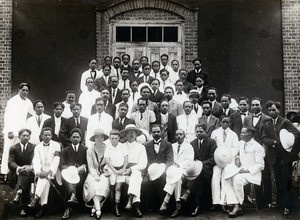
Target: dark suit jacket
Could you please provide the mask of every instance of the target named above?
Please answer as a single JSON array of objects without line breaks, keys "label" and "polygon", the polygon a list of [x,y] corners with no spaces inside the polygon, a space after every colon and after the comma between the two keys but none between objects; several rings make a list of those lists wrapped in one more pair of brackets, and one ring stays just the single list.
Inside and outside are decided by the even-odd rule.
[{"label": "dark suit jacket", "polygon": [[[128,69],[130,74],[133,70],[133,69],[131,65],[128,65],[126,68],[129,68]],[[123,63],[120,67],[120,69],[121,69],[125,68],[124,66]]]},{"label": "dark suit jacket", "polygon": [[[106,111],[104,112],[112,116],[114,120],[115,116],[116,108],[116,106],[109,102],[108,103],[104,111]],[[97,114],[97,109],[95,104],[94,104],[91,109],[91,115],[95,114],[96,112]]]},{"label": "dark suit jacket", "polygon": [[255,130],[254,138],[258,143],[263,144],[262,138],[262,134],[263,128],[266,122],[271,120],[271,117],[266,115],[263,112],[262,114],[260,118],[260,119],[256,125],[255,127],[253,124],[253,118],[254,118],[252,113],[245,117],[244,121],[244,125],[249,127],[250,126],[256,129]]},{"label": "dark suit jacket", "polygon": [[184,81],[183,84],[183,91],[187,94],[188,94],[190,90],[194,88],[193,84],[189,83],[188,81]]},{"label": "dark suit jacket", "polygon": [[109,100],[108,101],[114,105],[122,101],[121,95],[122,91],[121,90],[117,88],[116,95],[114,102],[112,102],[112,99],[113,91],[111,87],[110,90],[109,89],[111,95],[110,96]]},{"label": "dark suit jacket", "polygon": [[[64,124],[64,126],[62,126],[60,130],[59,139],[63,141],[62,142],[64,146],[68,145],[70,136],[70,133],[72,129],[76,128],[75,120],[73,116],[69,118],[68,118]],[[87,128],[88,119],[82,116],[80,116],[80,124],[79,128],[82,132],[82,142],[84,142],[85,132],[86,134]]]},{"label": "dark suit jacket", "polygon": [[133,71],[129,73],[129,79],[132,83],[132,81],[137,81],[138,79],[142,74],[141,70],[140,72],[139,70],[137,76],[135,76]]},{"label": "dark suit jacket", "polygon": [[167,141],[163,140],[161,141],[159,151],[156,155],[156,153],[154,149],[154,142],[153,140],[145,144],[145,146],[148,160],[147,169],[151,163],[165,163],[167,168],[168,167],[170,166],[174,163],[173,154],[172,144]]},{"label": "dark suit jacket", "polygon": [[68,168],[70,166],[76,166],[74,165],[80,166],[84,164],[87,166],[87,159],[86,157],[87,147],[86,147],[82,144],[80,144],[78,150],[77,155],[75,152],[71,144],[70,144],[62,150],[61,154],[60,167],[61,170]]},{"label": "dark suit jacket", "polygon": [[223,109],[221,105],[222,104],[216,101],[212,107],[212,114],[218,118],[220,118],[223,114]]},{"label": "dark suit jacket", "polygon": [[202,171],[204,175],[204,178],[209,179],[213,178],[212,177],[213,172],[213,168],[215,164],[214,157],[214,153],[217,147],[216,142],[212,139],[208,137],[205,137],[203,140],[201,147],[199,151],[198,140],[198,139],[193,140],[190,144],[191,144],[194,150],[194,160],[198,160],[202,161],[203,165],[203,169]]},{"label": "dark suit jacket", "polygon": [[209,86],[208,77],[209,73],[208,75],[208,72],[202,69],[201,69],[200,73],[196,73],[195,70],[190,71],[187,76],[187,81],[192,84],[195,85],[195,81],[198,76],[202,77],[203,81],[204,79],[204,84],[205,86]]},{"label": "dark suit jacket", "polygon": [[95,89],[100,92],[105,88],[109,89],[110,87],[110,79],[109,77],[108,84],[106,82],[103,76],[99,78],[98,78],[94,81]]},{"label": "dark suit jacket", "polygon": [[[272,120],[267,121],[264,126],[262,134],[262,138],[266,153],[266,157],[269,163],[272,165],[274,164],[276,160],[281,161],[285,161],[288,163],[287,164],[293,161],[298,159],[297,155],[299,151],[300,146],[300,133],[292,123],[288,120],[280,116],[279,116],[276,123],[275,128],[274,128]],[[281,129],[285,129],[292,133],[295,137],[295,141],[291,152],[289,153],[283,148],[279,137],[279,133]],[[276,144],[274,148],[273,146],[274,144],[274,140],[276,140]],[[279,156],[281,158],[276,158]]]},{"label": "dark suit jacket", "polygon": [[[52,130],[53,131],[52,140],[59,142],[61,142],[64,140],[59,139],[59,137],[54,133],[55,129],[55,123],[54,116],[52,116],[52,117],[46,120],[45,121],[43,125],[43,128],[48,127],[50,127]],[[61,123],[60,130],[63,127],[67,120],[66,118],[61,117]]]},{"label": "dark suit jacket", "polygon": [[112,124],[112,129],[116,129],[120,131],[124,129],[125,129],[126,125],[131,124],[135,124],[135,121],[126,117],[125,117],[123,125],[120,124],[120,119],[119,117],[113,121]]},{"label": "dark suit jacket", "polygon": [[209,121],[207,122],[206,118],[204,116],[200,117],[198,123],[200,124],[204,124],[206,127],[206,133],[208,137],[211,137],[211,133],[216,129],[220,127],[219,123],[219,119],[213,115],[211,115]]},{"label": "dark suit jacket", "polygon": [[240,139],[240,135],[242,126],[242,122],[241,118],[240,113],[230,108],[228,114],[229,115],[231,119],[231,123],[230,128],[232,130],[237,134],[239,139]]},{"label": "dark suit jacket", "polygon": [[[170,143],[174,143],[176,142],[175,135],[177,128],[177,121],[175,116],[171,114],[169,114],[168,121],[168,133],[167,131],[168,136],[168,140]],[[161,114],[157,114],[156,117],[157,115],[156,122],[157,124],[161,124]]]},{"label": "dark suit jacket", "polygon": [[138,84],[145,83],[151,84],[150,83],[154,78],[155,77],[149,76],[148,77],[148,81],[146,82],[144,82],[144,76],[140,76],[137,80]]},{"label": "dark suit jacket", "polygon": [[149,97],[149,101],[150,99],[151,101],[156,103],[158,106],[163,98],[164,100],[165,94],[159,91],[158,90],[154,96],[154,93],[151,93]]}]

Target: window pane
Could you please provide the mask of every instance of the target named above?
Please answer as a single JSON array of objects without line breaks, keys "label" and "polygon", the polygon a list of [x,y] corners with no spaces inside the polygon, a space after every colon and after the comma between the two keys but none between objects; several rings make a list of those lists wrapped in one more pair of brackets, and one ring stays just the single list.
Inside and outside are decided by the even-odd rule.
[{"label": "window pane", "polygon": [[116,42],[130,42],[130,27],[116,27]]},{"label": "window pane", "polygon": [[164,27],[164,40],[162,41],[167,42],[178,42],[178,27]]},{"label": "window pane", "polygon": [[146,42],[146,27],[132,27],[132,42]]},{"label": "window pane", "polygon": [[148,42],[162,42],[162,27],[148,27]]}]

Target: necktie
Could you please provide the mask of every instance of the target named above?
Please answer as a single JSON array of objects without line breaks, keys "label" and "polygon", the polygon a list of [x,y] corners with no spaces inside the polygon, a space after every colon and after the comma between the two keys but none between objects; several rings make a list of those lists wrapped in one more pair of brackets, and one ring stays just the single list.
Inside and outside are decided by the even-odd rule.
[{"label": "necktie", "polygon": [[182,92],[177,92],[178,95],[182,95]]},{"label": "necktie", "polygon": [[143,119],[143,113],[141,113],[140,121],[141,120]]},{"label": "necktie", "polygon": [[125,79],[124,81],[123,79],[124,84],[123,89],[127,88],[126,87]]},{"label": "necktie", "polygon": [[101,114],[99,114],[99,123],[101,119]]},{"label": "necktie", "polygon": [[79,128],[80,127],[79,120],[78,118],[75,118],[76,122],[76,127]]},{"label": "necktie", "polygon": [[246,113],[240,113],[240,115],[242,115],[246,116]]},{"label": "necktie", "polygon": [[135,93],[133,93],[133,102],[135,99]]},{"label": "necktie", "polygon": [[225,108],[223,114],[226,115],[226,111]]},{"label": "necktie", "polygon": [[260,118],[261,114],[260,112],[259,114],[252,116],[258,118],[259,116]]},{"label": "necktie", "polygon": [[21,150],[23,154],[25,150],[25,145],[22,145],[21,143]]},{"label": "necktie", "polygon": [[37,122],[39,127],[40,127],[41,123],[41,116],[38,116]]},{"label": "necktie", "polygon": [[145,83],[147,83],[148,79],[147,81],[147,76],[145,76]]},{"label": "necktie", "polygon": [[224,129],[223,134],[223,142],[225,143],[227,135]]},{"label": "necktie", "polygon": [[194,109],[197,114],[198,109],[195,103],[194,105]]},{"label": "necktie", "polygon": [[201,149],[202,145],[202,143],[200,139],[199,141],[199,151]]},{"label": "necktie", "polygon": [[181,146],[180,144],[178,145],[177,154],[178,154],[180,150]]},{"label": "necktie", "polygon": [[123,121],[120,117],[120,123],[121,127],[123,125],[122,121]]},{"label": "necktie", "polygon": [[106,75],[105,78],[106,85],[108,85],[108,77]]},{"label": "necktie", "polygon": [[115,89],[113,89],[113,98],[115,98]]},{"label": "necktie", "polygon": [[91,71],[91,73],[90,74],[93,79],[97,78],[96,77],[96,72],[95,71]]},{"label": "necktie", "polygon": [[157,73],[155,73],[155,77],[157,80]]}]

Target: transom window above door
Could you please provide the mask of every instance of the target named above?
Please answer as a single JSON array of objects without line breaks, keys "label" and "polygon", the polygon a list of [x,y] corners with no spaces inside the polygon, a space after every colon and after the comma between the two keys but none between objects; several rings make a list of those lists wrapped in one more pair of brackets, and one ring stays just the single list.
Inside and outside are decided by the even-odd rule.
[{"label": "transom window above door", "polygon": [[146,26],[148,27],[142,26],[116,26],[116,29],[115,42],[179,42],[179,34],[178,27],[176,26]]}]

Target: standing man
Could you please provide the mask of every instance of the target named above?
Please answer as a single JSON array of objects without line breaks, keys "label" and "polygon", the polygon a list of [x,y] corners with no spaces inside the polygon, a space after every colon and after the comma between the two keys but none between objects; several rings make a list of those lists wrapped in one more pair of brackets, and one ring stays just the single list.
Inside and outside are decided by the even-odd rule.
[{"label": "standing man", "polygon": [[110,86],[110,78],[111,66],[107,65],[103,65],[102,70],[103,74],[104,75],[99,78],[97,78],[94,82],[95,89],[100,92],[105,88],[108,89]]},{"label": "standing man", "polygon": [[119,57],[114,57],[113,60],[113,66],[111,70],[110,76],[112,77],[114,76],[118,78],[119,80],[121,77],[121,68],[120,70],[121,64],[121,58]]},{"label": "standing man", "polygon": [[75,91],[68,90],[65,94],[66,98],[66,99],[63,103],[65,107],[63,114],[62,112],[62,117],[67,118],[73,117],[71,116],[74,114],[72,114],[70,106],[71,106],[71,104],[75,103],[76,95]]},{"label": "standing man", "polygon": [[206,135],[209,137],[211,137],[212,132],[218,128],[219,128],[219,120],[218,118],[211,114],[212,110],[212,103],[208,101],[204,101],[202,102],[203,116],[199,118],[199,124],[205,125],[206,129]]},{"label": "standing man", "polygon": [[126,68],[130,71],[128,72],[132,72],[133,70],[132,66],[128,63],[130,63],[130,55],[128,54],[123,54],[121,58],[122,58],[123,65],[122,63],[121,68],[121,69]]},{"label": "standing man", "polygon": [[111,95],[109,99],[109,102],[113,104],[114,105],[122,101],[121,95],[121,91],[118,87],[119,82],[119,78],[115,76],[111,77],[111,84],[110,93]]},{"label": "standing man", "polygon": [[131,72],[129,77],[130,81],[137,81],[137,80],[142,74],[143,73],[139,70],[140,66],[140,63],[138,59],[134,59],[132,62],[133,71]]},{"label": "standing man", "polygon": [[[293,161],[298,159],[297,155],[299,152],[299,139],[300,133],[290,121],[280,116],[279,116],[281,109],[281,103],[279,102],[269,100],[266,105],[268,112],[272,119],[265,124],[262,135],[263,142],[266,146],[266,156],[273,167],[275,180],[276,184],[277,194],[277,203],[282,210],[284,215],[291,215],[293,207],[292,182],[292,175],[293,169],[292,165]],[[289,152],[285,149],[283,147],[282,141],[279,136],[281,129],[285,129],[294,135],[295,139],[294,143],[292,147]]]},{"label": "standing man", "polygon": [[208,90],[208,95],[207,93],[208,99],[212,104],[212,115],[213,115],[220,119],[220,118],[223,114],[223,109],[221,103],[216,100],[217,96],[217,89],[213,87],[210,87]]},{"label": "standing man", "polygon": [[204,86],[209,86],[208,77],[209,76],[208,72],[202,69],[202,64],[200,59],[199,58],[195,58],[192,62],[193,62],[194,68],[194,70],[190,71],[187,76],[187,81],[193,84],[195,83],[195,79],[199,76],[204,80]]},{"label": "standing man", "polygon": [[112,123],[112,129],[115,129],[120,131],[124,129],[129,124],[135,124],[135,121],[127,117],[128,113],[128,111],[129,107],[127,103],[125,103],[121,102],[118,108],[118,116]]},{"label": "standing man", "polygon": [[175,59],[171,61],[170,79],[171,83],[174,84],[175,84],[175,83],[179,78],[179,69],[180,65],[178,61],[179,60],[175,60]]},{"label": "standing man", "polygon": [[129,185],[128,190],[128,196],[129,194],[128,202],[125,208],[128,209],[134,208],[135,215],[140,218],[143,216],[140,210],[140,199],[141,191],[142,177],[142,173],[147,165],[147,155],[145,147],[141,144],[135,141],[137,137],[143,133],[138,129],[137,129],[135,125],[130,124],[123,130],[120,132],[121,137],[126,137],[127,142],[125,142],[128,148],[128,164],[127,168],[123,174],[126,176],[126,183]]},{"label": "standing man", "polygon": [[70,134],[70,142],[72,143],[62,150],[61,156],[60,167],[62,171],[66,169],[71,166],[77,167],[78,174],[81,180],[76,184],[68,183],[67,181],[63,181],[63,185],[65,189],[66,193],[65,210],[62,219],[68,219],[70,216],[71,204],[78,203],[78,200],[83,202],[82,196],[83,186],[85,180],[87,175],[87,159],[86,155],[87,149],[81,142],[82,134],[81,130],[78,128],[74,128]]},{"label": "standing man", "polygon": [[162,63],[161,68],[160,70],[164,69],[168,71],[169,73],[172,69],[171,66],[168,65],[169,57],[167,54],[162,54],[160,58],[161,60],[161,65]]},{"label": "standing man", "polygon": [[183,104],[184,101],[189,100],[188,97],[188,96],[183,90],[184,86],[183,88],[183,81],[180,79],[178,79],[175,83],[175,90],[176,90],[173,98],[178,102],[182,104]]},{"label": "standing man", "polygon": [[212,203],[211,190],[211,181],[213,173],[213,168],[215,165],[214,157],[214,153],[217,147],[216,143],[214,140],[207,136],[206,132],[207,128],[204,124],[197,124],[195,128],[195,133],[196,131],[197,138],[191,142],[191,144],[194,150],[194,160],[198,160],[202,162],[203,166],[202,170],[199,176],[193,181],[188,181],[186,193],[180,198],[184,201],[188,201],[187,200],[191,192],[195,192],[196,198],[195,202],[197,206],[191,214],[191,216],[195,217],[203,210],[210,207]]},{"label": "standing man", "polygon": [[173,99],[174,95],[174,86],[167,86],[164,91],[166,99],[169,101],[169,113],[175,116],[176,117],[182,114],[183,114],[183,108],[181,104],[175,100]]},{"label": "standing man", "polygon": [[239,111],[241,118],[243,126],[244,124],[245,117],[249,116],[249,114],[250,114],[248,110],[249,108],[249,99],[246,97],[239,97],[238,100],[238,113]]},{"label": "standing man", "polygon": [[154,79],[151,75],[150,77],[151,67],[152,66],[148,63],[144,64],[142,67],[143,75],[138,78],[137,80],[138,84],[144,83],[148,83],[150,86],[150,82]]},{"label": "standing man", "polygon": [[149,97],[150,101],[151,101],[157,104],[158,105],[165,96],[165,94],[160,91],[159,92],[160,82],[158,79],[153,79],[150,83],[150,84],[152,91]]},{"label": "standing man", "polygon": [[[163,139],[162,138],[162,132],[160,124],[153,124],[151,127],[151,132],[153,140],[145,144],[146,151],[147,153],[147,157],[148,161],[147,170],[151,164],[164,164],[165,170],[173,164],[173,152],[171,143]],[[159,209],[159,204],[161,204],[163,200],[163,190],[166,180],[165,172],[155,180],[151,180],[151,176],[146,170],[144,177],[142,185],[142,200],[146,208],[146,209],[157,210]]]},{"label": "standing man", "polygon": [[193,106],[191,101],[186,101],[183,103],[183,107],[184,113],[181,115],[177,116],[177,127],[181,129],[185,132],[186,141],[189,143],[196,138],[195,131],[195,126],[198,122],[198,117],[194,114],[192,114],[192,112]]},{"label": "standing man", "polygon": [[80,88],[82,92],[86,91],[87,89],[85,85],[87,77],[88,78],[92,78],[93,82],[98,78],[100,78],[102,75],[101,71],[98,71],[96,68],[98,63],[96,59],[91,59],[89,63],[89,70],[86,71],[82,73],[80,84]]},{"label": "standing man", "polygon": [[152,64],[152,69],[150,75],[151,76],[157,79],[159,79],[160,64],[160,62],[156,60],[157,61],[153,61]]},{"label": "standing man", "polygon": [[40,100],[36,100],[33,105],[35,113],[34,115],[27,119],[26,126],[32,133],[31,134],[31,143],[35,144],[36,146],[39,142],[40,144],[40,135],[44,122],[48,119],[52,117],[48,116],[50,115],[44,114],[44,102]]},{"label": "standing man", "polygon": [[122,101],[118,103],[115,105],[116,109],[116,113],[114,118],[118,118],[119,116],[119,108],[121,103],[126,103],[128,106],[127,117],[130,117],[131,111],[133,104],[132,100],[129,101],[130,94],[130,90],[128,89],[124,89],[121,91],[121,95]]},{"label": "standing man", "polygon": [[34,181],[34,173],[32,165],[32,161],[34,154],[34,150],[35,146],[29,142],[31,131],[27,129],[21,129],[19,132],[20,143],[12,146],[9,150],[9,154],[8,165],[11,173],[10,177],[17,176],[17,182],[11,182],[13,179],[9,180],[10,185],[15,189],[16,195],[13,201],[14,204],[18,204],[22,201],[22,206],[19,215],[22,216],[27,216],[27,210],[25,205],[30,201],[30,189],[31,185]]},{"label": "standing man", "polygon": [[193,84],[187,81],[187,70],[183,69],[180,69],[179,72],[179,77],[183,82],[183,89],[184,93],[188,94],[191,89],[193,89],[194,85],[193,87]]},{"label": "standing man", "polygon": [[130,89],[130,83],[129,76],[130,72],[128,68],[123,67],[122,69],[121,67],[121,77],[119,81],[118,88],[121,90],[126,89]]},{"label": "standing man", "polygon": [[50,127],[52,130],[53,131],[52,140],[62,143],[62,141],[59,137],[59,133],[62,126],[63,127],[67,120],[61,116],[64,110],[64,105],[60,102],[54,102],[53,105],[53,110],[54,114],[53,117],[49,118],[50,119],[45,120],[43,127],[44,128],[46,127]]},{"label": "standing man", "polygon": [[21,83],[19,87],[19,91],[17,95],[13,96],[7,103],[4,115],[4,127],[3,131],[4,143],[2,158],[1,163],[1,172],[4,176],[4,180],[6,183],[7,179],[8,169],[8,164],[9,148],[13,145],[17,144],[18,140],[18,133],[21,129],[26,128],[26,123],[27,115],[29,114],[33,115],[34,113],[32,102],[27,98],[30,89],[30,85],[26,83]]}]

